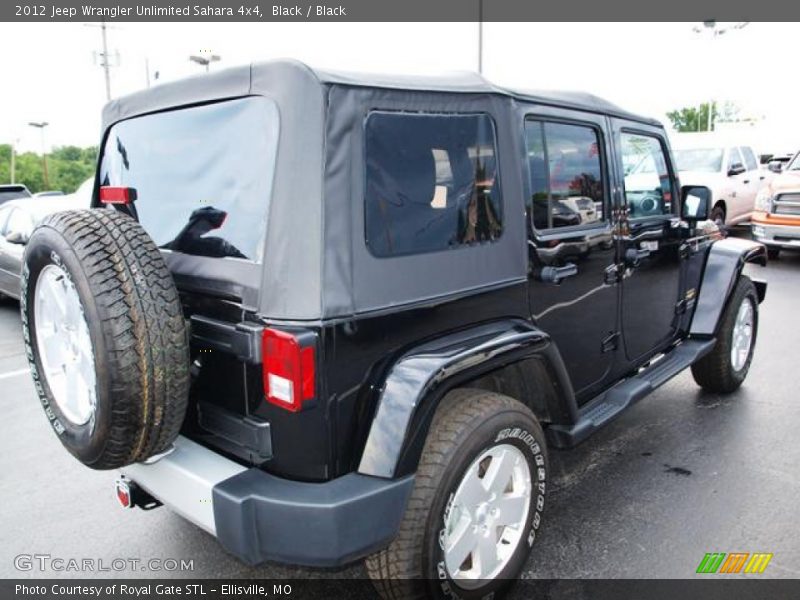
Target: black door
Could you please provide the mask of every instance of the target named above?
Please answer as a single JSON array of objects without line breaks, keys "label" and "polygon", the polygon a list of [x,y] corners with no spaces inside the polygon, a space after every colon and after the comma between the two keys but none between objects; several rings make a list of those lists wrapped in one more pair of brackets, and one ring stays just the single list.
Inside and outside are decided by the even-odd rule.
[{"label": "black door", "polygon": [[527,205],[529,232],[529,300],[532,319],[556,341],[580,403],[590,399],[608,379],[618,341],[618,290],[614,281],[615,251],[611,224],[609,172],[611,148],[604,131],[605,119],[599,116],[555,109],[537,109],[536,114],[526,116],[525,137],[527,172]]},{"label": "black door", "polygon": [[622,328],[626,357],[629,363],[639,363],[656,353],[673,340],[678,322],[677,314],[681,288],[681,244],[678,213],[679,193],[662,129],[614,119],[613,125],[617,157],[616,166],[621,184],[622,211],[623,219],[619,241],[620,260],[624,267],[622,290]]}]

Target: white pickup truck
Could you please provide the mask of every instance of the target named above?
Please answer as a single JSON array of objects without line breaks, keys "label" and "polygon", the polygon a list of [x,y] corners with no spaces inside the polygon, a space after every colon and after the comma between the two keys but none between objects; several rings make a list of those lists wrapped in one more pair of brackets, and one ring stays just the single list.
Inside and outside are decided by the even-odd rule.
[{"label": "white pickup truck", "polygon": [[730,227],[750,221],[754,209],[756,196],[762,187],[767,183],[768,173],[760,169],[756,155],[751,146],[716,143],[708,138],[688,139],[691,135],[678,135],[672,143],[680,179],[682,185],[700,185],[708,187],[712,190],[712,209],[709,217],[720,227]]}]

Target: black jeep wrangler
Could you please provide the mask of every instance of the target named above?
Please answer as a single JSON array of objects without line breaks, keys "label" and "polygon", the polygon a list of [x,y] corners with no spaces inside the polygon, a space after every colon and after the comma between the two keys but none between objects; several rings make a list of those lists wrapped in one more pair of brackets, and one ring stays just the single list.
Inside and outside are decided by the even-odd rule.
[{"label": "black jeep wrangler", "polygon": [[663,127],[589,95],[508,91],[471,74],[442,79],[369,78],[312,70],[297,62],[281,61],[230,69],[133,94],[107,104],[92,209],[55,214],[36,229],[26,248],[21,307],[31,368],[46,415],[66,448],[89,468],[123,470],[116,489],[123,506],[164,504],[217,537],[225,549],[252,565],[266,560],[328,568],[366,557],[367,570],[386,594],[483,596],[501,591],[519,574],[540,529],[549,485],[547,447],[572,447],[689,366],[699,386],[717,393],[733,392],[748,374],[766,285],[741,274],[745,262],[766,262],[763,245],[722,237],[707,221],[709,189],[680,187]]}]

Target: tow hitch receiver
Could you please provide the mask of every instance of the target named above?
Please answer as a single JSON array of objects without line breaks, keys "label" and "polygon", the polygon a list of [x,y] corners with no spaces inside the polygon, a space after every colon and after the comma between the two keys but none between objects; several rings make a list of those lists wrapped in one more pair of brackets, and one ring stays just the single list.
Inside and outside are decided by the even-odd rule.
[{"label": "tow hitch receiver", "polygon": [[115,481],[115,488],[117,500],[123,508],[132,508],[136,506],[144,510],[150,510],[158,507],[163,504],[153,497],[134,482],[122,476]]},{"label": "tow hitch receiver", "polygon": [[119,479],[115,481],[116,496],[120,504],[123,508],[132,508],[133,506],[131,499],[130,487],[127,482]]}]

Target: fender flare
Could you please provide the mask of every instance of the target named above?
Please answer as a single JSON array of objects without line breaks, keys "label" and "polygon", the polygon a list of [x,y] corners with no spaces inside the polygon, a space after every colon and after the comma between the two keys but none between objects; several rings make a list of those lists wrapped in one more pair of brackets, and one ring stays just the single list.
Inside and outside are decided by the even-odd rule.
[{"label": "fender flare", "polygon": [[[766,247],[761,243],[735,238],[727,238],[713,243],[709,249],[701,281],[699,294],[690,327],[690,336],[715,336],[722,313],[732,293],[746,263],[755,263],[765,266],[767,262]],[[760,303],[764,299],[766,292],[766,282],[755,281]]]},{"label": "fender flare", "polygon": [[455,387],[495,370],[529,358],[538,358],[543,361],[555,393],[549,395],[548,406],[554,420],[568,422],[577,418],[577,408],[572,387],[559,353],[548,335],[523,319],[510,319],[484,324],[441,337],[412,349],[397,360],[389,370],[379,391],[377,405],[358,468],[360,474],[389,478],[396,478],[413,473],[416,469],[433,415],[444,395]]}]

